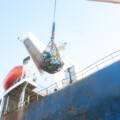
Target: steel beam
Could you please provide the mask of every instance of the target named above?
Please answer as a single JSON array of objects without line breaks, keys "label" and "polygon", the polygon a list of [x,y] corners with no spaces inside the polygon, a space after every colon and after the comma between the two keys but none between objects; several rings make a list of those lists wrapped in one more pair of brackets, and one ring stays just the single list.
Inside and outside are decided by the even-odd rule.
[{"label": "steel beam", "polygon": [[88,0],[90,1],[103,2],[113,3],[116,4],[120,4],[120,0]]}]

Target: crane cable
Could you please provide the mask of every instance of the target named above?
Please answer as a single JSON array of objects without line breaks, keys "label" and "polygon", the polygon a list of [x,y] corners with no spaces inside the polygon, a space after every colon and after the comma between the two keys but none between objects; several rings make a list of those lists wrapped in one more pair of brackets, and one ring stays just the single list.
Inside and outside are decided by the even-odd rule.
[{"label": "crane cable", "polygon": [[56,12],[56,0],[54,2],[54,10],[53,21],[52,28],[52,32],[51,41],[54,41],[55,35],[55,26],[56,22],[55,24]]}]

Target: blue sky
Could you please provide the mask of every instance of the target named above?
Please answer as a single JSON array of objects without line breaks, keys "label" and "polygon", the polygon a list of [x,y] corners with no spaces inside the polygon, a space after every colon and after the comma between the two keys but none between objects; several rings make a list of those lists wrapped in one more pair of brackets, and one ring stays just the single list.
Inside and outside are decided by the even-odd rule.
[{"label": "blue sky", "polygon": [[[68,42],[68,46],[65,53],[75,61],[81,68],[85,67],[90,64],[110,53],[120,48],[120,5],[105,3],[94,2],[83,0],[57,0],[56,31],[56,41]],[[22,43],[20,43],[17,39],[18,36],[22,37],[28,34],[26,32],[31,32],[39,38],[43,42],[46,44],[49,42],[51,34],[52,17],[53,9],[53,4],[54,0],[7,0],[5,1],[0,1],[0,40],[0,64],[1,68],[0,71],[0,75],[1,87],[5,77],[12,68],[17,65],[21,65],[23,60],[28,54]]]}]

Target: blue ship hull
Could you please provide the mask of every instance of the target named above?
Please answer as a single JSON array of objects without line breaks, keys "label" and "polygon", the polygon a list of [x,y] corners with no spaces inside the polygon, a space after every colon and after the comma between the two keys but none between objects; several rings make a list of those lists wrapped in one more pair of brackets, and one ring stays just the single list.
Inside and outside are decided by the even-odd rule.
[{"label": "blue ship hull", "polygon": [[75,83],[67,87],[62,90],[57,92],[42,99],[28,106],[25,115],[23,116],[23,120],[120,120],[120,61],[117,62],[91,75],[86,78]]}]

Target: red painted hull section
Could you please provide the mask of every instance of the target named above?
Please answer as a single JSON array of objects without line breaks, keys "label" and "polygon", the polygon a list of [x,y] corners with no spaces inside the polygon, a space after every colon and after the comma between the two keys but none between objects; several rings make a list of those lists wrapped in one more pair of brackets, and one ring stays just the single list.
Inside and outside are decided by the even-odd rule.
[{"label": "red painted hull section", "polygon": [[23,67],[22,66],[18,66],[14,68],[13,68],[7,76],[4,83],[4,89],[7,90],[11,87],[17,82],[19,81],[22,75]]}]

